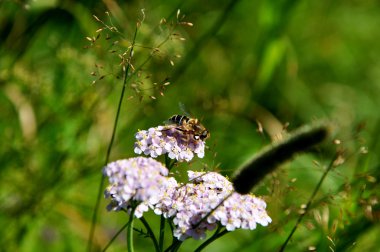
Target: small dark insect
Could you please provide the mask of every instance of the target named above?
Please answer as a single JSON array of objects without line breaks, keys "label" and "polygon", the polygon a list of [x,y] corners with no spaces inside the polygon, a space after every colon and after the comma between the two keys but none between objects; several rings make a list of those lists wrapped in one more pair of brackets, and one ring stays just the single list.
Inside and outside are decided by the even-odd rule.
[{"label": "small dark insect", "polygon": [[172,126],[176,129],[182,132],[186,135],[192,135],[194,139],[195,140],[199,140],[203,141],[207,139],[210,135],[209,131],[200,123],[198,119],[194,118],[189,118],[188,116],[182,115],[174,115],[168,119],[168,127]]}]

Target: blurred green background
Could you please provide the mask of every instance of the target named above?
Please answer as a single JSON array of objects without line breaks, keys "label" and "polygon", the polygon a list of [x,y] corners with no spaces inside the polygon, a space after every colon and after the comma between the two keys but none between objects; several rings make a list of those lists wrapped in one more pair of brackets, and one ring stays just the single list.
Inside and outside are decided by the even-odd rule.
[{"label": "blurred green background", "polygon": [[[253,231],[235,231],[216,241],[205,251],[277,251],[286,239],[296,220],[337,149],[341,151],[344,162],[329,173],[309,211],[288,246],[288,251],[377,251],[380,244],[379,170],[380,98],[380,5],[378,1],[294,1],[290,0],[262,1],[156,1],[23,1],[0,0],[0,227],[0,251],[85,251],[87,243],[93,210],[123,82],[121,67],[127,58],[135,29],[139,22],[130,72],[110,160],[132,157],[135,131],[158,125],[174,114],[182,114],[177,103],[182,102],[193,115],[201,119],[211,133],[205,159],[195,159],[191,164],[181,164],[177,170],[180,174],[187,169],[216,169],[229,176],[241,164],[268,143],[278,140],[287,131],[321,118],[335,121],[335,136],[342,143],[333,145],[332,138],[312,154],[302,155],[267,177],[253,192],[267,201],[272,224]],[[94,243],[95,251],[102,249],[128,218],[125,214],[105,211],[107,201],[102,198]],[[136,251],[154,251],[150,240],[136,235]],[[126,251],[124,233],[112,245],[108,251]],[[188,240],[179,251],[191,251],[202,242]],[[177,24],[177,9],[181,10],[179,18],[185,15],[183,21],[191,22],[194,26]],[[147,218],[157,230],[159,218],[150,212]],[[105,26],[118,28],[97,30]],[[262,125],[264,133],[258,131],[258,125]]]}]

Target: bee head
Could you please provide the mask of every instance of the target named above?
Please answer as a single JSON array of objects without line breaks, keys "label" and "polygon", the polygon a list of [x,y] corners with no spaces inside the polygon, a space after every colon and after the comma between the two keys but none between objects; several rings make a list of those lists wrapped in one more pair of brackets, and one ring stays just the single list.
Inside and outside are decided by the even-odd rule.
[{"label": "bee head", "polygon": [[206,139],[210,136],[210,133],[206,130],[205,130],[199,135],[194,135],[194,139],[197,140],[202,140],[202,141]]}]

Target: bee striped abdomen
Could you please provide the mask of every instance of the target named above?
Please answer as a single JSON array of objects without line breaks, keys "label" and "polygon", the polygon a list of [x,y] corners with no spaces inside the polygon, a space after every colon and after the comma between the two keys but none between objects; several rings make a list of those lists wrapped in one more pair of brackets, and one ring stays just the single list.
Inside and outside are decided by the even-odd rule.
[{"label": "bee striped abdomen", "polygon": [[169,121],[178,125],[182,125],[183,123],[188,121],[190,119],[187,116],[183,115],[173,115],[169,120]]}]

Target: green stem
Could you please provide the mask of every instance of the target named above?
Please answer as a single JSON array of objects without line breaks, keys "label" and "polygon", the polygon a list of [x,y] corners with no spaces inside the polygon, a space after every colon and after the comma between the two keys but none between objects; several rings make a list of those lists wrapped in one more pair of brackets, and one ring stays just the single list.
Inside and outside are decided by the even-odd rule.
[{"label": "green stem", "polygon": [[165,228],[165,219],[163,215],[161,215],[160,220],[160,227],[159,244],[159,251],[163,251],[164,240]]},{"label": "green stem", "polygon": [[279,251],[279,252],[283,252],[285,249],[288,243],[298,227],[301,222],[303,218],[308,212],[312,202],[313,201],[323,182],[325,178],[334,165],[334,163],[336,159],[338,156],[338,154],[336,154],[325,171],[322,176],[309,199],[307,204],[305,208],[303,213],[299,216],[296,223],[286,240],[281,247]]},{"label": "green stem", "polygon": [[173,245],[175,245],[172,251],[175,252],[177,252],[179,249],[182,243],[182,241],[177,240],[175,244]]},{"label": "green stem", "polygon": [[176,239],[174,240],[173,240],[172,244],[164,251],[167,252],[173,252],[177,251],[182,243],[183,242],[177,239]]},{"label": "green stem", "polygon": [[175,164],[176,162],[176,160],[174,160],[172,161],[168,156],[168,154],[165,154],[165,165],[169,171],[170,173],[170,171]]},{"label": "green stem", "polygon": [[222,236],[230,232],[227,230],[226,229],[221,232],[220,233],[221,227],[222,226],[219,226],[215,233],[214,233],[212,237],[211,237],[199,246],[195,251],[196,252],[200,252],[202,250],[211,243]]},{"label": "green stem", "polygon": [[194,44],[190,50],[181,61],[181,62],[176,68],[170,79],[171,82],[174,83],[177,81],[195,60],[204,47],[211,38],[216,35],[223,25],[229,18],[228,16],[232,13],[234,8],[240,0],[230,0],[223,9],[221,14],[210,27],[210,29],[202,35],[200,37]]},{"label": "green stem", "polygon": [[[172,219],[169,219],[168,222],[172,235],[174,232],[174,229],[172,221]],[[172,243],[173,245],[176,239],[174,236],[173,234],[172,236]]]},{"label": "green stem", "polygon": [[155,236],[147,221],[146,221],[144,217],[141,217],[140,220],[143,224],[147,230],[147,231],[153,242],[156,252],[157,252],[161,251],[159,245]]},{"label": "green stem", "polygon": [[[165,219],[163,215],[161,215],[160,218],[160,222],[159,239],[159,250],[160,252],[163,251],[164,240],[165,230]],[[170,171],[171,167],[171,162],[169,156],[168,158],[168,154],[165,154],[165,164],[169,171]]]},{"label": "green stem", "polygon": [[[128,79],[130,64],[128,64],[125,70],[124,75],[123,85],[118,104],[117,112],[115,118],[112,134],[110,142],[108,146],[105,162],[104,166],[108,164],[111,151],[115,137],[116,133],[117,126],[121,110],[121,107],[125,93],[126,88],[126,84]],[[89,238],[87,246],[87,251],[91,252],[92,248],[92,245],[94,237],[96,225],[98,212],[99,207],[105,179],[105,175],[103,173],[99,185],[96,201],[94,208],[91,224]],[[136,27],[130,51],[129,57],[131,58],[132,56],[138,29],[137,25]]]},{"label": "green stem", "polygon": [[136,207],[133,207],[131,211],[129,220],[128,224],[127,233],[127,244],[128,252],[132,252],[134,251],[133,244],[133,228],[134,214]]},{"label": "green stem", "polygon": [[127,222],[123,227],[119,229],[119,230],[112,238],[105,247],[102,251],[105,252],[113,242],[119,235],[129,224],[129,222]]}]

